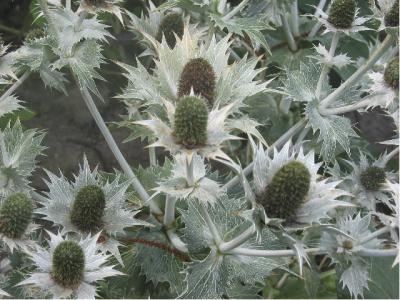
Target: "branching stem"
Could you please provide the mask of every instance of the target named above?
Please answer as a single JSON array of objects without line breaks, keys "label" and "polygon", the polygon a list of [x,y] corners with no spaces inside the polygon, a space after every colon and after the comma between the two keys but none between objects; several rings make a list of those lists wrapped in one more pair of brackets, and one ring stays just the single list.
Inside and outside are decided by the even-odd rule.
[{"label": "branching stem", "polygon": [[241,245],[249,239],[255,234],[256,230],[254,226],[252,226],[248,228],[243,232],[239,235],[233,239],[227,242],[222,242],[219,246],[219,250],[222,252],[226,252],[235,248]]},{"label": "branching stem", "polygon": [[200,212],[202,215],[206,223],[209,228],[215,242],[217,246],[220,245],[222,240],[220,235],[216,227],[207,210],[206,205],[207,204],[201,204],[200,207]]},{"label": "branching stem", "polygon": [[294,52],[298,50],[296,43],[290,28],[287,18],[283,15],[280,16],[284,32],[289,46],[290,50]]}]

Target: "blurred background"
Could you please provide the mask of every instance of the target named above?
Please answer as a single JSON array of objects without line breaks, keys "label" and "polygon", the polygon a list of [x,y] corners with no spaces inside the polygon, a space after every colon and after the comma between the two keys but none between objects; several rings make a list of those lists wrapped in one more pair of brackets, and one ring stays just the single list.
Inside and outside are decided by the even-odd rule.
[{"label": "blurred background", "polygon": [[[38,128],[47,131],[44,143],[48,148],[45,152],[46,156],[41,158],[40,166],[54,172],[61,170],[69,176],[76,171],[85,152],[92,165],[99,163],[101,170],[110,171],[114,168],[118,168],[118,164],[112,155],[85,105],[76,86],[71,83],[68,87],[68,96],[53,90],[45,88],[38,75],[34,75],[17,90],[17,95],[25,101],[24,105],[27,109],[18,113],[18,117],[24,121],[23,125],[29,128]],[[134,38],[134,35],[121,25],[116,18],[108,15],[101,15],[104,22],[112,26],[111,31],[115,39],[110,40],[104,54],[107,59],[100,72],[107,82],[97,82],[99,89],[105,99],[104,103],[97,101],[98,108],[106,122],[119,121],[125,112],[123,104],[114,98],[125,85],[126,81],[121,72],[110,60],[114,59],[132,64],[135,56],[143,50]],[[0,0],[0,35],[6,43],[11,43],[13,48],[20,47],[27,33],[33,28],[41,25],[39,20],[34,23],[38,10],[37,0]],[[386,149],[376,143],[393,137],[393,122],[378,109],[365,114],[353,113],[348,115],[352,120],[360,135],[373,144],[373,151],[380,152]],[[112,132],[122,151],[131,165],[135,167],[139,165],[145,166],[149,164],[148,153],[145,142],[137,141],[123,142],[129,135],[129,131],[113,125]],[[135,0],[125,0],[124,7],[138,15],[146,8],[145,1]],[[41,177],[45,177],[43,171],[38,170],[33,180],[34,186],[39,189],[45,188]],[[319,1],[305,0],[299,2],[304,14],[309,8],[308,4],[315,4]],[[0,126],[5,127],[10,117],[0,119]],[[342,78],[334,78],[339,75],[331,73],[331,80],[340,82]],[[159,159],[163,159],[163,150],[157,151]],[[359,4],[364,5],[367,1],[361,0]],[[164,1],[152,1],[157,5]],[[230,1],[234,4],[239,1]],[[292,55],[286,51],[286,55]],[[273,123],[266,126],[274,126]]]}]

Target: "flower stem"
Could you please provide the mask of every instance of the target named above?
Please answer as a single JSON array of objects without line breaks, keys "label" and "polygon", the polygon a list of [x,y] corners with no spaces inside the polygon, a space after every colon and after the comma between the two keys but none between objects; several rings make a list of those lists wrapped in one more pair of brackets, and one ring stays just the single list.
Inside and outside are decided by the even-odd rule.
[{"label": "flower stem", "polygon": [[[331,65],[329,64],[324,64],[318,81],[316,91],[316,96],[318,100],[320,98],[323,84],[325,81],[331,67]],[[329,52],[329,59],[332,60],[335,54],[339,39],[339,32],[335,32],[331,41],[331,44]]]},{"label": "flower stem", "polygon": [[384,164],[386,165],[389,161],[397,155],[398,158],[399,151],[399,147],[397,147],[389,153],[385,158]]},{"label": "flower stem", "polygon": [[358,244],[361,245],[366,243],[373,239],[378,237],[380,235],[388,232],[392,229],[391,228],[390,226],[385,226],[377,230],[365,237],[359,240]]},{"label": "flower stem", "polygon": [[256,231],[255,227],[253,226],[252,226],[248,228],[238,236],[228,242],[222,242],[219,246],[219,250],[222,252],[226,252],[231,250],[239,246],[245,242],[253,236]]},{"label": "flower stem", "polygon": [[281,15],[281,20],[284,32],[286,36],[289,47],[290,50],[294,52],[298,50],[297,46],[290,28],[287,18],[283,15]]},{"label": "flower stem", "polygon": [[233,17],[238,13],[239,13],[242,8],[246,5],[249,0],[242,0],[242,2],[238,4],[235,8],[230,11],[229,13],[222,17],[222,20],[226,22],[227,21]]},{"label": "flower stem", "polygon": [[321,101],[321,108],[325,108],[332,102],[345,92],[349,88],[361,79],[364,75],[376,62],[392,44],[396,38],[394,35],[389,34],[381,44],[364,64],[338,88]]},{"label": "flower stem", "polygon": [[[317,22],[312,29],[308,35],[308,39],[312,39],[316,34],[322,25],[321,23],[317,21]],[[317,7],[318,7],[318,9],[323,10],[324,7],[326,3],[326,0],[320,0],[320,1]],[[319,16],[318,10],[316,10],[314,16]]]},{"label": "flower stem", "polygon": [[[272,152],[275,147],[278,148],[282,146],[285,143],[293,136],[299,132],[304,126],[306,122],[303,118],[293,126],[284,134],[276,141],[266,150],[267,155],[269,155],[271,151]],[[237,175],[222,187],[226,190],[229,190],[237,185],[240,181],[240,175]],[[253,163],[250,163],[248,166],[243,169],[243,173],[245,176],[250,175],[253,169]]]},{"label": "flower stem", "polygon": [[292,20],[291,24],[293,35],[296,37],[300,36],[299,25],[299,19],[298,4],[298,0],[294,0],[294,1],[291,8],[291,14]]},{"label": "flower stem", "polygon": [[167,194],[166,199],[164,214],[164,225],[167,226],[171,225],[174,222],[175,218],[175,207],[176,199],[168,195]]},{"label": "flower stem", "polygon": [[356,110],[367,107],[371,104],[371,100],[369,99],[365,99],[361,101],[350,105],[349,105],[336,108],[320,108],[319,111],[321,114],[326,116],[329,115],[338,115],[342,114]]},{"label": "flower stem", "polygon": [[[151,199],[149,195],[140,182],[137,178],[121,152],[99,112],[89,92],[85,89],[81,89],[81,93],[83,97],[84,101],[96,123],[104,137],[110,149],[116,158],[122,169],[126,175],[132,182],[132,184],[139,196],[143,201],[148,203],[152,212],[156,214],[161,215],[162,211],[155,202]],[[78,83],[77,79],[74,80]]]},{"label": "flower stem", "polygon": [[179,238],[173,229],[169,229],[168,231],[167,229],[167,235],[172,245],[178,250],[184,253],[188,253],[189,252],[187,247],[185,243]]},{"label": "flower stem", "polygon": [[71,0],[66,0],[66,2],[65,6],[67,10],[71,10]]},{"label": "flower stem", "polygon": [[200,212],[202,215],[206,223],[209,228],[215,242],[217,246],[220,245],[222,240],[218,231],[216,227],[207,210],[206,205],[202,204],[200,206]]},{"label": "flower stem", "polygon": [[0,103],[3,101],[13,93],[24,81],[28,78],[31,73],[30,71],[27,71],[3,94],[0,98]]},{"label": "flower stem", "polygon": [[362,256],[379,257],[388,257],[397,256],[399,252],[399,249],[372,249],[362,248],[356,253]]}]

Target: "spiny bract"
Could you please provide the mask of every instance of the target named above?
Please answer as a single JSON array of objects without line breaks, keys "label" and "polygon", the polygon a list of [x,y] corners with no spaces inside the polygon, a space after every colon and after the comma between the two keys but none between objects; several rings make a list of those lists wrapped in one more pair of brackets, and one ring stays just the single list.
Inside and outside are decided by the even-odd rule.
[{"label": "spiny bract", "polygon": [[398,27],[399,25],[399,0],[396,0],[389,12],[386,14],[384,18],[385,26],[390,27]]},{"label": "spiny bract", "polygon": [[175,112],[174,134],[179,143],[181,143],[190,149],[200,145],[205,145],[207,138],[207,133],[208,111],[204,100],[193,96],[187,96],[180,99]]},{"label": "spiny bract", "polygon": [[13,239],[18,239],[23,235],[31,221],[33,208],[32,202],[26,195],[21,193],[17,193],[8,197],[4,201],[0,211],[0,232],[6,236]]},{"label": "spiny bract", "polygon": [[196,58],[189,61],[184,67],[179,80],[178,96],[181,97],[185,95],[189,95],[192,88],[196,95],[200,95],[206,99],[210,105],[212,105],[214,96],[215,88],[215,74],[213,68],[208,61],[202,58]]},{"label": "spiny bract", "polygon": [[66,288],[76,288],[80,283],[83,279],[84,275],[85,261],[85,256],[82,247],[73,241],[63,241],[58,245],[54,251],[53,255],[52,264],[52,270],[51,275],[55,282]]},{"label": "spiny bract", "polygon": [[77,193],[73,206],[71,213],[71,222],[80,230],[85,232],[98,230],[102,223],[102,219],[105,207],[105,197],[103,192],[101,188],[95,185],[91,185],[84,187]]},{"label": "spiny bract", "polygon": [[174,33],[180,38],[182,38],[184,30],[184,24],[183,19],[181,14],[177,13],[170,13],[161,20],[157,34],[157,40],[161,42],[163,35],[164,35],[166,41],[169,47],[173,48],[174,47],[176,43],[176,39]]},{"label": "spiny bract", "polygon": [[374,191],[378,191],[381,187],[384,182],[385,182],[386,178],[385,170],[381,168],[373,166],[371,166],[361,173],[360,178],[361,183],[367,190]]},{"label": "spiny bract", "polygon": [[341,28],[346,29],[351,27],[355,17],[356,9],[356,2],[353,0],[335,0],[332,4],[329,10],[329,14],[328,21],[337,28]]},{"label": "spiny bract", "polygon": [[267,186],[265,192],[258,196],[258,202],[264,206],[266,213],[268,217],[285,219],[293,217],[303,201],[309,190],[311,177],[310,173],[306,166],[302,163],[297,161],[292,161],[280,168],[273,177],[271,183]]},{"label": "spiny bract", "polygon": [[387,84],[391,87],[396,90],[399,88],[399,60],[397,57],[393,59],[387,64],[384,74],[384,79]]}]

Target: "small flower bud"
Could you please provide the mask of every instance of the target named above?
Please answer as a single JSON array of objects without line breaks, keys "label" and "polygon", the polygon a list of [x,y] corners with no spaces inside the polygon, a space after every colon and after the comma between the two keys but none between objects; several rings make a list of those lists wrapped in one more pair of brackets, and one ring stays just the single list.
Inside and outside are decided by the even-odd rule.
[{"label": "small flower bud", "polygon": [[398,27],[399,25],[399,0],[396,0],[393,5],[389,12],[385,15],[384,20],[386,28],[387,27]]},{"label": "small flower bud", "polygon": [[353,249],[353,242],[350,240],[344,240],[342,244],[342,247],[347,250],[349,250]]},{"label": "small flower bud", "polygon": [[105,207],[105,197],[103,192],[101,188],[97,186],[93,185],[88,186],[84,187],[77,193],[73,206],[71,213],[71,222],[80,230],[84,232],[95,231],[101,227],[102,223],[102,219]]},{"label": "small flower bud", "polygon": [[54,281],[60,285],[65,288],[76,288],[80,284],[83,279],[84,275],[85,261],[85,256],[82,247],[73,241],[63,241],[56,247],[53,254],[52,265],[52,269],[51,274]]},{"label": "small flower bud", "polygon": [[257,201],[264,206],[267,216],[271,218],[278,218],[285,219],[293,217],[300,206],[303,202],[309,190],[310,186],[311,176],[309,171],[305,165],[297,161],[292,161],[280,168],[273,177],[271,183],[267,186],[265,191],[260,195],[258,197]]},{"label": "small flower bud", "polygon": [[31,29],[27,34],[25,38],[26,43],[27,42],[31,42],[44,36],[44,30],[41,28],[36,27],[36,28]]},{"label": "small flower bud", "polygon": [[391,87],[396,90],[399,88],[399,60],[396,56],[396,58],[394,58],[388,63],[384,72],[384,79],[386,83],[387,84]]},{"label": "small flower bud", "polygon": [[17,193],[6,198],[3,203],[0,210],[0,232],[6,236],[12,239],[17,239],[22,237],[31,221],[33,208],[32,202],[26,195],[21,193]]},{"label": "small flower bud", "polygon": [[157,34],[157,40],[161,42],[162,40],[163,34],[169,47],[173,48],[174,47],[176,43],[176,39],[174,33],[180,38],[182,38],[184,31],[184,24],[183,19],[181,14],[177,13],[170,13],[161,20]]},{"label": "small flower bud", "polygon": [[361,173],[360,178],[361,183],[365,188],[366,189],[370,191],[378,191],[381,187],[384,182],[385,182],[386,178],[385,170],[382,168],[371,166]]},{"label": "small flower bud", "polygon": [[355,17],[356,8],[356,4],[355,0],[334,0],[331,5],[329,12],[328,20],[334,27],[342,29],[346,29],[351,27]]},{"label": "small flower bud", "polygon": [[193,148],[200,145],[205,145],[207,138],[207,131],[208,111],[204,100],[193,96],[187,96],[180,99],[175,112],[174,134],[178,142],[184,145],[189,148]]},{"label": "small flower bud", "polygon": [[178,96],[181,97],[185,95],[189,95],[192,89],[196,95],[200,95],[206,99],[207,99],[209,104],[212,105],[214,96],[215,84],[215,74],[213,68],[208,61],[202,58],[196,58],[189,61],[184,67],[179,80]]}]

